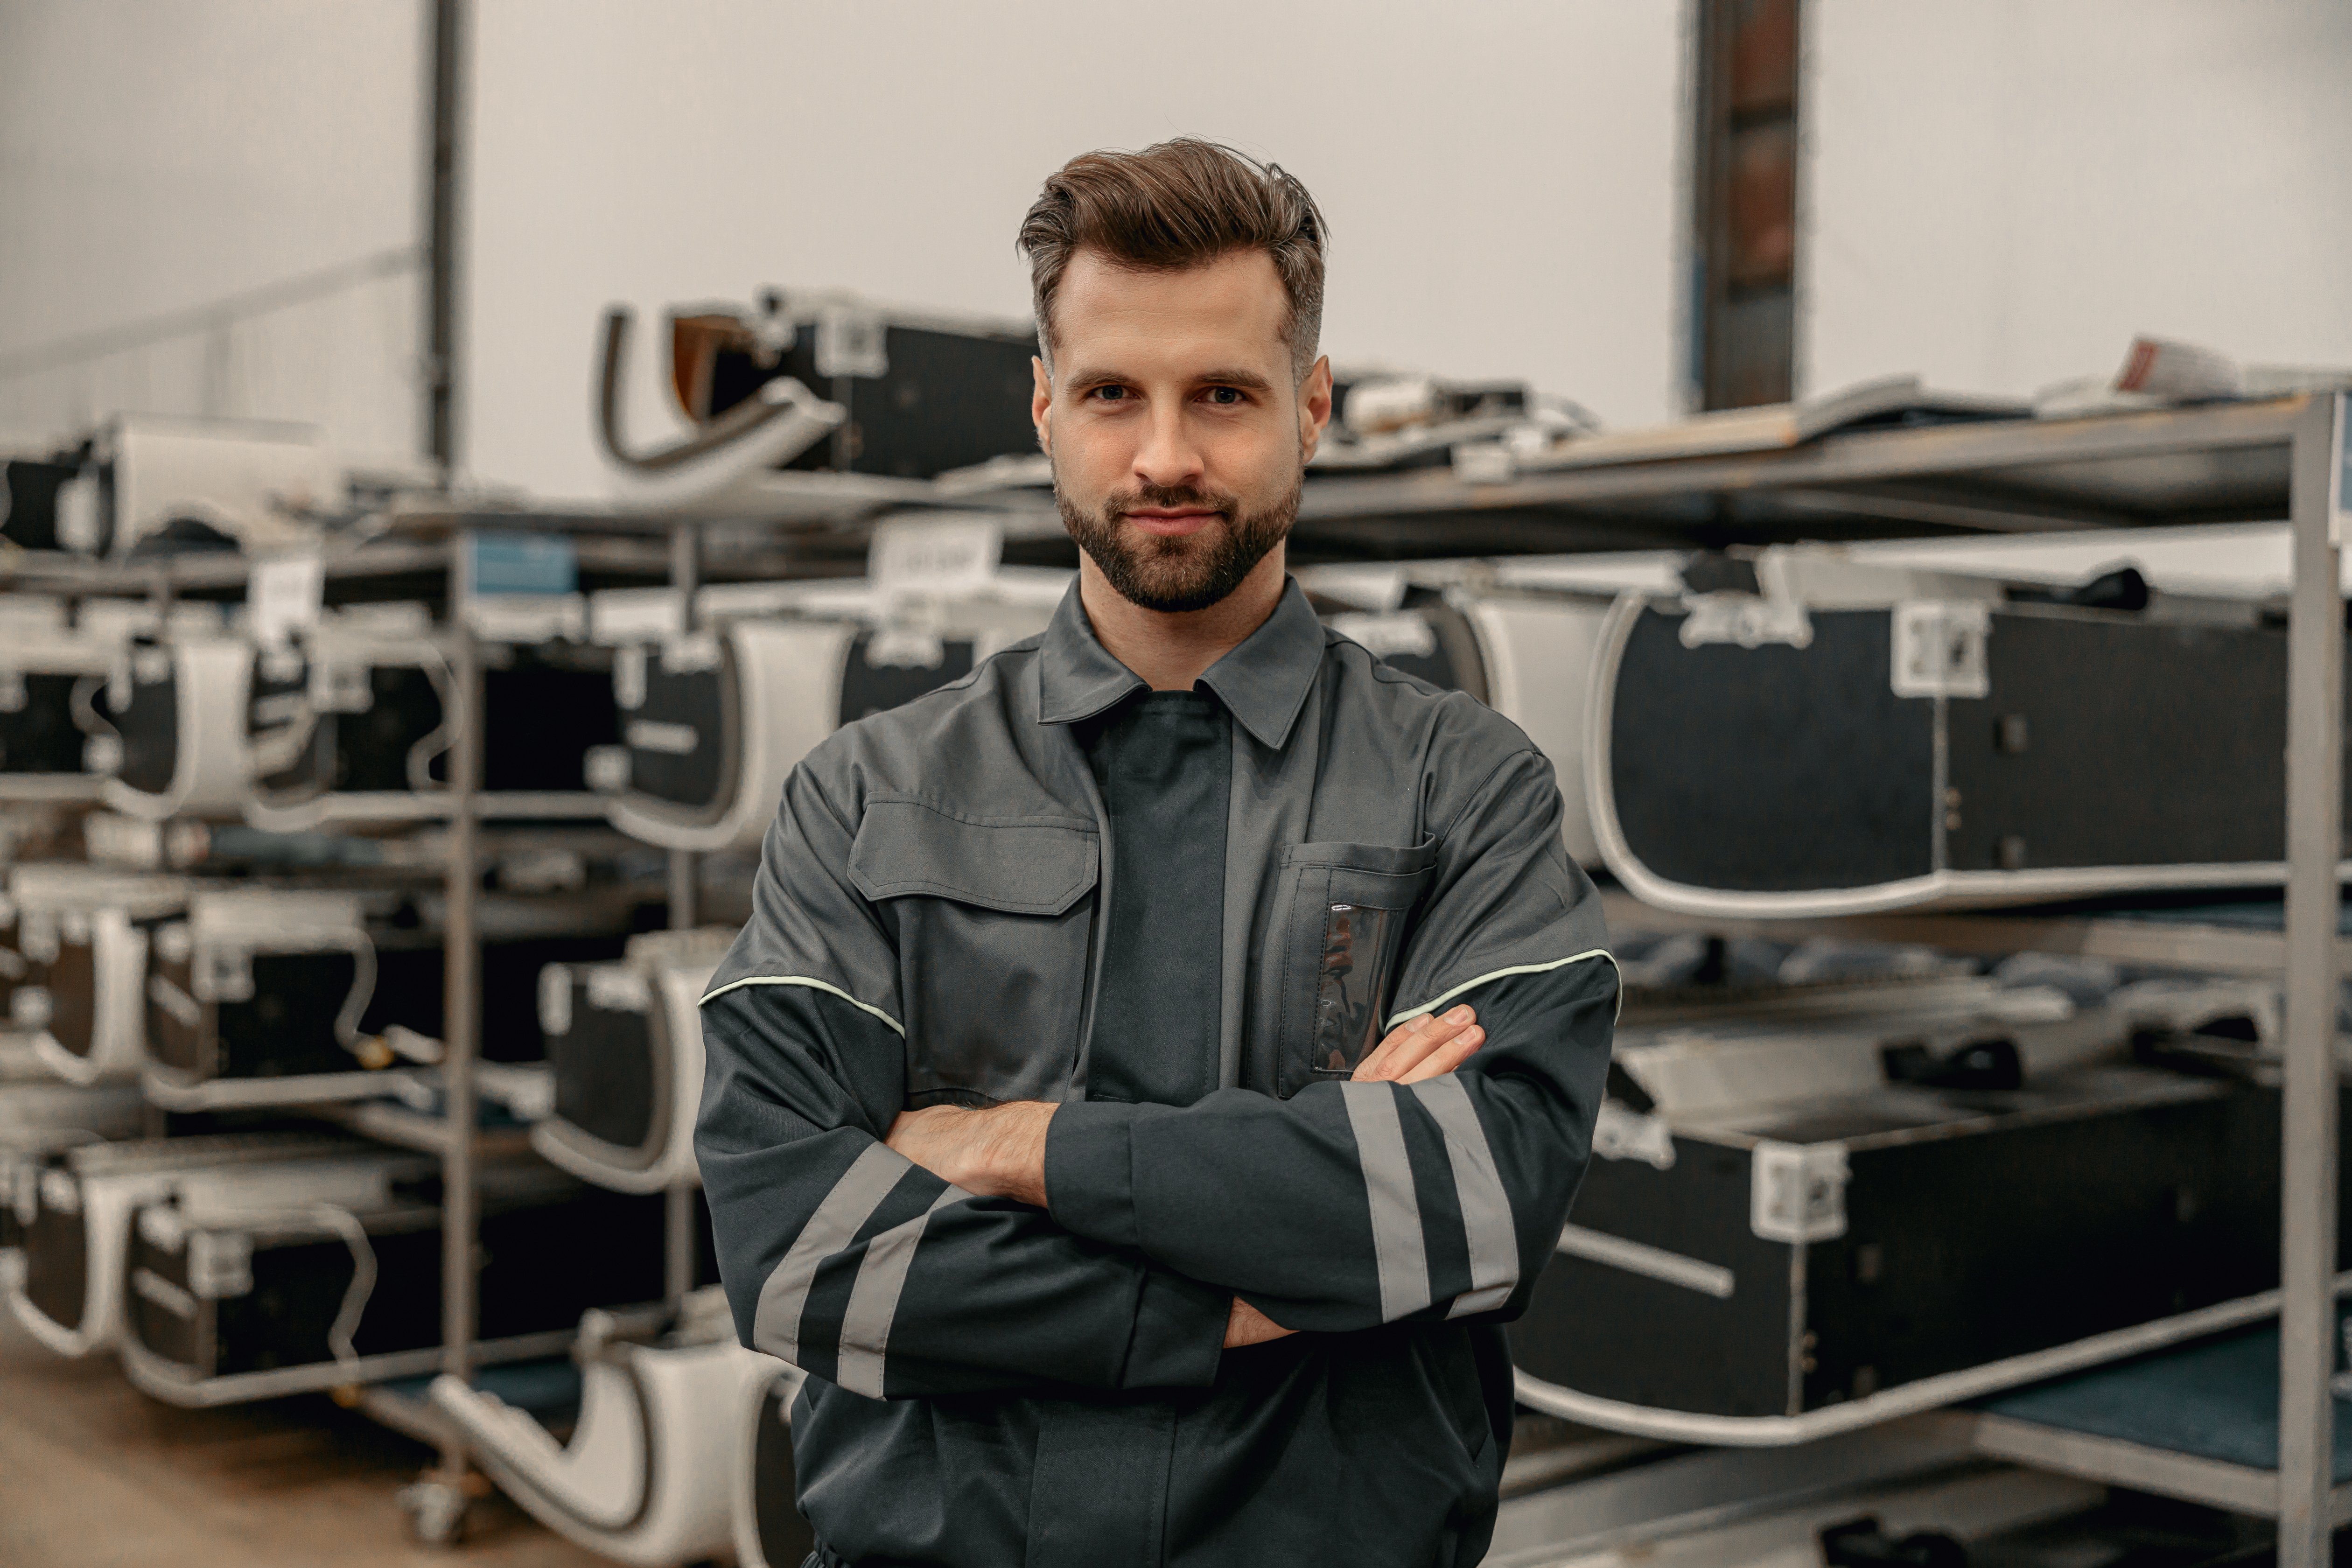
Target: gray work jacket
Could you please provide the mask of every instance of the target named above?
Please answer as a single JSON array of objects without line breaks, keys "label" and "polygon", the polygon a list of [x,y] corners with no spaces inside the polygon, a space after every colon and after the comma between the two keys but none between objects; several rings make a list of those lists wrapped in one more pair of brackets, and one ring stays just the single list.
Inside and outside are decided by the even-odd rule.
[{"label": "gray work jacket", "polygon": [[[1217,1049],[1181,1106],[1089,1100],[1087,1061],[1114,866],[1099,790],[1071,729],[1142,685],[1096,641],[1073,587],[1047,632],[1000,653],[961,682],[841,730],[794,771],[765,847],[751,919],[703,1004],[709,1066],[698,1147],[728,1289],[744,1341],[812,1373],[794,1421],[802,1508],[829,1551],[856,1563],[1475,1563],[1489,1532],[1511,1409],[1502,1322],[1523,1310],[1581,1174],[1602,1089],[1617,988],[1594,890],[1564,854],[1551,766],[1514,725],[1474,700],[1400,674],[1320,623],[1294,583],[1270,620],[1202,678],[1234,720],[1221,952]],[[879,1142],[904,1108],[1058,1100],[1045,1152],[1049,1210],[961,1193]],[[1477,1007],[1489,1038],[1461,1071],[1408,1088],[1349,1081],[1348,1068],[1394,1023],[1461,999]],[[1219,1349],[1235,1294],[1299,1334],[1244,1352]]]}]

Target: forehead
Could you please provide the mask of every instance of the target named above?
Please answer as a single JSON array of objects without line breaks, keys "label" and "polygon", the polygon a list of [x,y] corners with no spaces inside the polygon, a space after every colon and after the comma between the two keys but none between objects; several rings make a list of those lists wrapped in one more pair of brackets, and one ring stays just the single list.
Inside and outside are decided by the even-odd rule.
[{"label": "forehead", "polygon": [[1128,374],[1172,374],[1207,365],[1252,366],[1273,373],[1287,364],[1288,350],[1281,338],[1288,303],[1272,258],[1264,250],[1234,251],[1199,266],[1176,270],[1146,270],[1122,267],[1090,247],[1074,255],[1051,303],[1056,369],[1079,374],[1115,370]]}]

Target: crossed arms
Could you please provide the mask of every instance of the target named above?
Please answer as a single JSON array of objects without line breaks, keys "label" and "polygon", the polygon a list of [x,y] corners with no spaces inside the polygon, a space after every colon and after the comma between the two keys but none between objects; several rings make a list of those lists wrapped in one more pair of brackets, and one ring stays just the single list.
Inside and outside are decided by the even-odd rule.
[{"label": "crossed arms", "polygon": [[1617,986],[1588,885],[1565,861],[1549,766],[1530,751],[1500,765],[1446,824],[1435,879],[1400,966],[1399,998],[1418,1015],[1474,1002],[1477,1016],[1393,1030],[1353,1079],[1312,1082],[1285,1100],[1234,1087],[1184,1107],[1087,1100],[906,1113],[910,1045],[898,1012],[899,957],[890,931],[846,876],[855,830],[803,773],[795,773],[764,855],[742,961],[702,1006],[707,1068],[697,1146],[728,1290],[742,1340],[847,1390],[876,1397],[1209,1386],[1225,1350],[1292,1331],[1340,1334],[1402,1322],[1517,1314],[1556,1244],[1586,1158],[1605,1075]]},{"label": "crossed arms", "polygon": [[[887,1146],[959,1188],[976,1194],[1006,1197],[1044,1209],[1050,1206],[1045,1183],[1045,1150],[1055,1102],[1022,1101],[982,1109],[940,1106],[899,1113],[891,1126]],[[1459,1005],[1442,1015],[1425,1014],[1397,1026],[1357,1066],[1350,1081],[1415,1084],[1455,1071],[1475,1053],[1485,1037],[1471,1006]],[[1294,1333],[1235,1295],[1222,1347],[1229,1350],[1267,1342]]]}]

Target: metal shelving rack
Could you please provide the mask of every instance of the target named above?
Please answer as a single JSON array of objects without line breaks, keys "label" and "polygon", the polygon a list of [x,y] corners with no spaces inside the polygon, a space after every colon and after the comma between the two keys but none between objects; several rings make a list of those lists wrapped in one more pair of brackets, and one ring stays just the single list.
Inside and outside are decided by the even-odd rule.
[{"label": "metal shelving rack", "polygon": [[[2276,1517],[2284,1568],[2320,1568],[2332,1523],[2352,1510],[2352,1489],[2332,1486],[2337,1128],[2335,1051],[2336,984],[2352,952],[2341,918],[2344,679],[2343,527],[2352,491],[2345,396],[2324,394],[2054,421],[1993,421],[1847,433],[1777,449],[1580,463],[1572,445],[1549,468],[1485,484],[1441,469],[1366,478],[1318,477],[1307,487],[1291,552],[1298,564],[2164,527],[2287,519],[2294,537],[2289,657],[2288,880],[2281,924],[2150,918],[2126,910],[1888,914],[1822,921],[1717,921],[1670,915],[1612,893],[1607,913],[1616,928],[1843,935],[1989,952],[2039,950],[2284,978],[2288,999],[2284,1057],[2279,1462],[2274,1473],[2222,1476],[2182,1456],[2123,1455],[1994,1424],[1979,1447],[2126,1485],[2154,1485]],[[328,559],[330,578],[446,576],[468,721],[480,712],[480,656],[463,620],[459,563],[470,531],[555,531],[573,538],[583,569],[680,588],[688,605],[704,577],[825,576],[856,572],[868,532],[856,520],[793,529],[634,516],[594,506],[551,510],[426,502],[394,513],[383,536]],[[475,1125],[479,735],[472,722],[458,726],[449,806],[448,1130]],[[196,561],[142,567],[0,563],[0,584],[72,594],[231,595],[243,589],[246,563]],[[461,1378],[473,1372],[476,1137],[436,1137],[449,1186],[445,1262],[446,1366]],[[1007,559],[1067,563],[1069,552],[1052,513],[1006,513]],[[691,1190],[670,1194],[669,1294],[680,1294],[693,1267]],[[695,858],[671,861],[672,924],[694,923]],[[445,1438],[442,1470],[428,1483],[462,1510],[463,1447]],[[709,541],[727,535],[723,574]]]},{"label": "metal shelving rack", "polygon": [[2284,977],[2287,999],[2284,1062],[2281,1336],[2276,1470],[2252,1474],[2180,1455],[1986,1422],[1985,1449],[2126,1485],[2151,1486],[2275,1517],[2284,1568],[2321,1568],[2335,1522],[2352,1517],[2352,1486],[2335,1486],[2333,1395],[2338,1121],[2335,1049],[2337,983],[2352,950],[2341,928],[2345,606],[2340,588],[2344,527],[2352,500],[2352,449],[2346,395],[2334,393],[2056,421],[1969,423],[1841,435],[1787,448],[1576,466],[1573,461],[1493,484],[1473,484],[1443,470],[1395,479],[1325,480],[1309,487],[1297,535],[1303,557],[1369,558],[1672,548],[2287,521],[2294,542],[2289,605],[2287,880],[2281,925],[2137,917],[2126,911],[1891,914],[1824,921],[1688,920],[1612,897],[1612,924],[1634,928],[1850,934],[1987,952],[2043,950]]},{"label": "metal shelving rack", "polygon": [[[453,508],[436,505],[388,517],[386,531],[357,543],[331,543],[323,549],[323,576],[340,596],[378,597],[386,590],[444,597],[457,712],[451,725],[449,787],[428,821],[446,825],[445,917],[444,1112],[439,1117],[371,1103],[319,1105],[311,1112],[367,1137],[436,1154],[443,1168],[443,1372],[470,1381],[474,1376],[478,1325],[478,1172],[482,1161],[528,1150],[526,1132],[480,1130],[477,1069],[480,1050],[480,952],[478,924],[482,862],[483,658],[466,605],[472,585],[465,579],[471,534],[510,531],[563,535],[583,569],[614,580],[667,584],[684,593],[689,614],[702,574],[702,524],[581,509],[558,510]],[[0,591],[39,591],[71,599],[143,597],[166,609],[178,597],[238,600],[248,587],[253,563],[241,555],[198,555],[137,563],[19,557],[0,559]],[[355,1407],[439,1450],[437,1466],[403,1495],[421,1536],[436,1543],[455,1540],[472,1496],[469,1456],[460,1435],[419,1397],[374,1387],[349,1392]],[[798,550],[792,542],[730,558],[730,575],[751,577],[830,575],[856,567],[835,537],[821,531]],[[674,1309],[691,1287],[698,1254],[694,1185],[666,1192],[665,1305]],[[673,929],[695,924],[698,856],[672,853],[667,885]]]}]

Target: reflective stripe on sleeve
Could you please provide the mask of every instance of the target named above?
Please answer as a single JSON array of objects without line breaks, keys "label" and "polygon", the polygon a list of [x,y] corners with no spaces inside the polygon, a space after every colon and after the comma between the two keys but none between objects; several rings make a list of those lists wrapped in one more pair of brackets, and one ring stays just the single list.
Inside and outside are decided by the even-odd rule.
[{"label": "reflective stripe on sleeve", "polygon": [[[1435,1013],[1467,992],[1498,979],[1520,974],[1546,973],[1590,959],[1604,959],[1622,975],[1615,956],[1604,949],[1594,949],[1547,963],[1516,965],[1492,971],[1455,985],[1431,1001],[1395,1014],[1387,1020],[1384,1030],[1391,1030],[1410,1019]],[[1621,984],[1612,1017],[1622,1014],[1622,989]]]},{"label": "reflective stripe on sleeve", "polygon": [[947,1204],[971,1195],[951,1185],[944,1190],[925,1213],[870,1237],[844,1316],[835,1380],[845,1389],[876,1399],[884,1398],[885,1358],[897,1308],[919,1243],[931,1214]]},{"label": "reflective stripe on sleeve", "polygon": [[879,1020],[903,1038],[907,1034],[904,1026],[884,1010],[858,999],[841,988],[827,982],[809,976],[788,975],[784,976],[749,976],[718,986],[702,996],[698,1005],[702,1005],[738,989],[754,986],[796,986],[818,991],[833,995]]},{"label": "reflective stripe on sleeve", "polygon": [[1428,1307],[1432,1299],[1423,1225],[1394,1090],[1389,1083],[1345,1081],[1339,1085],[1356,1144],[1368,1197],[1377,1266],[1382,1322],[1393,1321]]},{"label": "reflective stripe on sleeve", "polygon": [[797,1357],[802,1313],[817,1270],[825,1258],[847,1247],[858,1231],[913,1165],[881,1142],[866,1147],[831,1189],[761,1288],[753,1324],[754,1347],[791,1361]]},{"label": "reflective stripe on sleeve", "polygon": [[1412,1090],[1443,1130],[1462,1215],[1473,1288],[1456,1298],[1448,1318],[1491,1310],[1502,1305],[1518,1281],[1519,1268],[1516,1233],[1508,1200],[1483,1127],[1466,1090],[1456,1075],[1449,1074],[1412,1086]]}]

